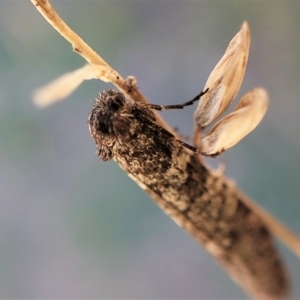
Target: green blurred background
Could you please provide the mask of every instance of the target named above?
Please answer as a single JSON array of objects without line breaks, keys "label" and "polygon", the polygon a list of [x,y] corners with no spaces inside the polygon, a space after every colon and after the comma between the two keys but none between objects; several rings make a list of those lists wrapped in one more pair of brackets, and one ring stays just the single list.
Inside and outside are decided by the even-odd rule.
[{"label": "green blurred background", "polygon": [[[82,66],[86,62],[72,51],[71,47],[42,17],[29,0],[15,1],[0,1],[0,261],[0,298],[170,298],[227,299],[246,298],[245,294],[198,244],[163,213],[155,204],[114,162],[100,163],[95,153],[95,145],[88,132],[87,119],[93,100],[99,92],[112,86],[99,81],[88,81],[65,101],[40,111],[32,104],[31,95],[34,89],[64,73]],[[235,180],[242,190],[295,231],[300,233],[300,100],[300,33],[300,1],[125,1],[83,1],[53,1],[54,6],[66,22],[116,69],[124,76],[133,75],[137,77],[140,88],[152,103],[162,104],[179,103],[192,98],[202,89],[208,76],[244,20],[249,22],[252,37],[249,63],[238,99],[251,88],[261,85],[269,91],[271,101],[268,113],[259,127],[239,144],[216,160],[209,159],[208,163],[216,167],[221,160],[227,164],[226,174]],[[192,134],[194,106],[181,111],[169,111],[162,114],[166,120],[183,134]],[[278,243],[294,284],[293,298],[300,298],[300,261],[283,244]]]}]

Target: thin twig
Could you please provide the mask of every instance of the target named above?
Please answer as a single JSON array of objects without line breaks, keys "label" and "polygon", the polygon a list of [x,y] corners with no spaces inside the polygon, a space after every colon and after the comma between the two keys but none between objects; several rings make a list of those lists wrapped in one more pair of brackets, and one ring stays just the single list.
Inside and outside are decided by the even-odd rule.
[{"label": "thin twig", "polygon": [[[102,70],[106,70],[101,74],[99,74],[99,78],[104,81],[113,83],[117,88],[133,100],[138,102],[147,103],[148,101],[146,98],[138,89],[135,78],[131,76],[126,79],[126,80],[116,71],[104,60],[82,39],[63,21],[54,9],[48,0],[30,0],[35,5],[37,9],[41,14],[51,25],[54,28],[72,45],[74,51],[80,55],[88,62],[93,65],[102,66]],[[173,133],[173,129],[163,120],[159,114],[156,114],[157,119],[161,125]]]}]

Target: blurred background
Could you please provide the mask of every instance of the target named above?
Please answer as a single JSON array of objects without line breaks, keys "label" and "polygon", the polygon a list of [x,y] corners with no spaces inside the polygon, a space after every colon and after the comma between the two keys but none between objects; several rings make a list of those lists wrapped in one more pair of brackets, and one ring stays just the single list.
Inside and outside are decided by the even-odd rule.
[{"label": "blurred background", "polygon": [[[113,162],[99,162],[95,152],[96,148],[87,128],[87,117],[98,92],[113,86],[97,81],[87,81],[65,101],[41,110],[34,106],[31,97],[34,90],[62,74],[83,66],[85,62],[71,47],[43,18],[29,0],[15,1],[0,1],[0,275],[0,298],[160,298],[239,299],[247,297],[201,246],[167,217],[145,193]],[[238,98],[254,87],[263,86],[270,92],[270,105],[267,115],[257,129],[236,146],[217,159],[207,159],[208,163],[216,168],[221,161],[227,164],[226,175],[235,180],[243,191],[296,232],[300,233],[300,99],[300,36],[299,1],[134,1],[130,0],[74,1],[53,1],[53,5],[68,24],[123,76],[133,75],[137,78],[140,89],[153,104],[174,104],[189,100],[202,89],[211,71],[223,54],[229,42],[239,29],[244,20],[248,20],[251,31],[251,46],[248,66]],[[181,111],[166,111],[163,116],[171,126],[178,127],[181,134],[188,135],[192,134],[194,106]],[[293,298],[300,298],[300,260],[277,240],[277,246],[284,259],[293,281]]]}]

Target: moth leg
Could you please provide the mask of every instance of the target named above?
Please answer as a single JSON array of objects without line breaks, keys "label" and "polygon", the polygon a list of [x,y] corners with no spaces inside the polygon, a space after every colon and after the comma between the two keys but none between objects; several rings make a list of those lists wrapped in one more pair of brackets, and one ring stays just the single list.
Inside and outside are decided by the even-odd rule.
[{"label": "moth leg", "polygon": [[178,139],[175,139],[177,143],[178,143],[182,146],[194,152],[198,152],[200,151],[196,148]]},{"label": "moth leg", "polygon": [[182,109],[187,106],[189,106],[193,104],[200,99],[203,95],[207,93],[209,89],[208,88],[204,91],[201,91],[198,95],[191,100],[181,104],[173,105],[165,105],[167,106],[152,104],[147,104],[147,106],[151,109],[161,111],[171,109]]}]

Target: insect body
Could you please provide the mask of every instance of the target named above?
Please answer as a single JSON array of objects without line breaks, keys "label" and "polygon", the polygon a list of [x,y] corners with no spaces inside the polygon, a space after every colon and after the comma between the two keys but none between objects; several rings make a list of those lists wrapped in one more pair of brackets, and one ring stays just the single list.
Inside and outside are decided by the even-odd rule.
[{"label": "insect body", "polygon": [[196,238],[228,271],[250,294],[255,294],[261,299],[282,299],[287,291],[287,277],[279,257],[273,246],[272,239],[268,230],[260,218],[241,200],[239,191],[222,176],[216,174],[207,169],[191,151],[198,152],[195,148],[175,138],[173,134],[166,130],[157,123],[152,109],[158,109],[181,108],[192,103],[200,98],[203,93],[183,105],[173,106],[163,106],[137,103],[126,99],[124,95],[116,91],[106,90],[96,100],[88,120],[90,132],[95,141],[99,158],[104,161],[114,159],[127,174],[140,185],[173,220]]}]

